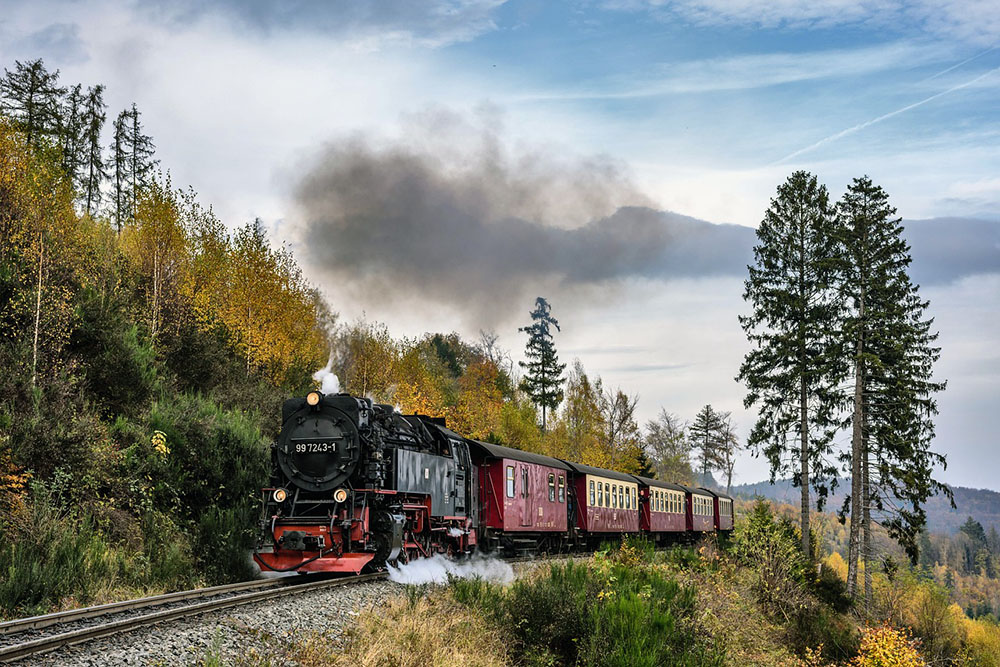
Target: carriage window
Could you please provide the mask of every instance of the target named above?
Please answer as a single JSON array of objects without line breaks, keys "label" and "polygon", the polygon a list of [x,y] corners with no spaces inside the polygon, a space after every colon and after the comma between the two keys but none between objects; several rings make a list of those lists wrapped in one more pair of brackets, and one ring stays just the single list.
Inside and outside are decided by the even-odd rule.
[{"label": "carriage window", "polygon": [[529,478],[528,477],[528,471],[526,467],[521,467],[522,487],[522,496],[527,497],[529,492],[528,489]]},{"label": "carriage window", "polygon": [[507,497],[514,498],[514,466],[506,466],[506,493]]},{"label": "carriage window", "polygon": [[559,502],[564,504],[565,500],[565,480],[564,475],[559,475],[558,482],[558,486],[559,490],[558,494]]},{"label": "carriage window", "polygon": [[555,488],[555,478],[554,474],[550,473],[548,475],[549,499],[550,502],[555,502],[556,493]]},{"label": "carriage window", "polygon": [[627,489],[626,502],[626,508],[631,510],[632,506],[632,491],[629,487],[629,489]]},{"label": "carriage window", "polygon": [[617,488],[614,484],[611,487],[611,508],[617,508],[618,504],[617,499],[618,499]]},{"label": "carriage window", "polygon": [[598,481],[597,483],[598,495],[598,500],[597,505],[603,507],[604,505],[604,499],[603,486],[602,482]]},{"label": "carriage window", "polygon": [[624,501],[624,487],[619,485],[618,490],[619,508],[625,508]]},{"label": "carriage window", "polygon": [[589,493],[590,505],[592,506],[596,505],[595,492],[595,483],[592,479],[589,482]]}]

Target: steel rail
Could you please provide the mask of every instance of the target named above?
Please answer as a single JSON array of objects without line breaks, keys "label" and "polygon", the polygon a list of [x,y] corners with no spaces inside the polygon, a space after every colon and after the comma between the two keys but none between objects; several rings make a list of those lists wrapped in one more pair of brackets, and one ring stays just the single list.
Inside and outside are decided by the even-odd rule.
[{"label": "steel rail", "polygon": [[21,632],[40,629],[60,624],[153,606],[156,606],[228,593],[242,590],[287,585],[284,579],[255,580],[177,592],[57,612],[31,617],[0,622],[0,637]]},{"label": "steel rail", "polygon": [[[9,662],[73,645],[134,630],[139,628],[233,607],[267,600],[287,595],[320,589],[344,586],[386,578],[385,572],[338,579],[330,579],[273,587],[267,590],[255,591],[217,600],[213,600],[97,625],[0,648],[0,662]],[[248,584],[257,582],[243,582]]]}]

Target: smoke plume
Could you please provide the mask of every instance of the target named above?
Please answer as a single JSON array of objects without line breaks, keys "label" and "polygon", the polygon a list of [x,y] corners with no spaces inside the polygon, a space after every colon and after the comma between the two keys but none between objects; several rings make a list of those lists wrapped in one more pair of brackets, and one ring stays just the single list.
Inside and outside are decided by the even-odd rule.
[{"label": "smoke plume", "polygon": [[630,277],[664,277],[745,271],[745,262],[714,262],[737,248],[748,260],[753,230],[714,224],[652,210],[619,165],[606,158],[567,157],[555,148],[528,148],[505,141],[496,119],[487,113],[474,123],[450,113],[434,112],[414,117],[406,139],[387,143],[359,136],[327,144],[312,164],[295,191],[303,225],[302,245],[308,263],[327,275],[329,288],[356,290],[350,297],[430,301],[454,307],[489,324],[514,309],[519,312],[538,294],[592,295],[595,288],[613,286]]}]

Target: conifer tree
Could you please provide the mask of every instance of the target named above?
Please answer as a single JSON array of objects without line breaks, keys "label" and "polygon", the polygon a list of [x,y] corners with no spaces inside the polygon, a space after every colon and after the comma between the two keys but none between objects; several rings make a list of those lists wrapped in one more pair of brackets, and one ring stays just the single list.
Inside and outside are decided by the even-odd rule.
[{"label": "conifer tree", "polygon": [[797,171],[779,189],[757,231],[758,242],[754,249],[755,264],[750,267],[743,298],[753,307],[750,315],[739,318],[753,349],[745,357],[737,379],[747,386],[745,408],[758,407],[758,418],[747,441],[750,448],[765,455],[770,463],[772,480],[787,469],[789,459],[799,467],[792,481],[801,488],[802,550],[811,557],[810,528],[810,485],[818,492],[817,504],[821,509],[831,480],[835,484],[836,468],[827,460],[837,424],[838,395],[836,387],[847,371],[835,337],[842,308],[830,286],[834,273],[834,219],[826,189],[808,172]]},{"label": "conifer tree", "polygon": [[4,70],[4,77],[0,81],[0,112],[13,119],[25,134],[28,145],[34,147],[43,136],[56,136],[59,132],[61,121],[60,101],[66,90],[58,86],[59,71],[48,72],[40,58],[29,62],[15,61],[15,71]]},{"label": "conifer tree", "polygon": [[874,185],[867,176],[854,180],[838,205],[839,270],[838,284],[851,309],[841,329],[853,369],[852,443],[850,461],[852,478],[851,525],[848,586],[851,593],[856,594],[859,553],[865,566],[865,601],[871,600],[871,537],[872,509],[879,513],[890,535],[900,542],[912,559],[916,557],[918,536],[927,519],[922,504],[939,490],[950,496],[950,491],[932,478],[933,466],[944,463],[944,457],[929,450],[934,433],[933,416],[938,412],[933,394],[944,388],[944,383],[932,380],[933,365],[940,355],[934,344],[938,334],[931,332],[932,320],[923,318],[928,302],[921,299],[907,272],[911,259],[901,223],[882,188]]},{"label": "conifer tree", "polygon": [[554,326],[557,330],[561,330],[557,321],[551,314],[551,308],[546,299],[537,296],[534,309],[531,313],[532,324],[519,328],[519,332],[527,333],[529,337],[525,353],[528,361],[519,363],[527,372],[520,386],[542,410],[542,429],[545,430],[547,410],[554,410],[563,399],[562,385],[563,381],[562,373],[567,365],[559,363],[550,328]]},{"label": "conifer tree", "polygon": [[721,461],[721,449],[723,442],[723,417],[713,409],[711,405],[704,405],[688,428],[688,437],[691,447],[698,452],[697,457],[701,469],[702,483],[707,483],[709,472],[713,469],[720,467]]},{"label": "conifer tree", "polygon": [[62,142],[62,168],[75,188],[80,184],[80,169],[82,161],[84,114],[84,98],[81,85],[77,84],[70,88],[65,101],[65,106],[62,116],[61,128]]},{"label": "conifer tree", "polygon": [[128,181],[127,171],[129,162],[126,147],[126,111],[121,111],[113,123],[112,163],[113,167],[113,204],[114,208],[113,215],[118,232],[121,233],[124,221],[126,220],[128,207],[128,198],[125,188]]},{"label": "conifer tree", "polygon": [[140,113],[135,103],[133,103],[129,112],[128,143],[128,151],[130,166],[132,212],[133,218],[135,213],[135,205],[141,189],[149,185],[152,179],[153,169],[158,162],[153,157],[155,147],[150,136],[143,133],[143,129],[140,120]]},{"label": "conifer tree", "polygon": [[153,159],[154,147],[151,137],[144,135],[137,106],[133,103],[131,108],[121,111],[115,121],[112,148],[112,156],[114,175],[114,215],[119,231],[125,223],[135,220],[136,207],[141,190],[152,183],[153,169],[159,161]]},{"label": "conifer tree", "polygon": [[108,178],[107,170],[105,165],[101,141],[101,134],[106,118],[106,105],[103,100],[104,85],[98,85],[88,89],[85,102],[82,141],[84,150],[83,167],[83,195],[85,199],[85,210],[89,216],[99,207],[101,196],[101,186],[104,180]]}]

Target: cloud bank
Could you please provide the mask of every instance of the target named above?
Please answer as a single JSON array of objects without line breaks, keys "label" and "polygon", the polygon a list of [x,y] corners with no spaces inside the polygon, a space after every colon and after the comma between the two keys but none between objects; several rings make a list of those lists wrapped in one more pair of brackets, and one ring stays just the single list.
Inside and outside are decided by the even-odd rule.
[{"label": "cloud bank", "polygon": [[[712,223],[654,209],[632,185],[623,169],[608,159],[559,156],[555,148],[508,147],[496,118],[488,113],[475,123],[445,112],[428,112],[412,119],[405,140],[383,142],[360,135],[329,143],[313,160],[296,188],[301,254],[325,286],[351,298],[376,295],[382,301],[445,305],[469,316],[473,322],[496,324],[541,293],[566,299],[608,298],[632,279],[668,281],[682,278],[745,277],[756,236],[750,227]],[[943,283],[976,273],[1000,273],[1000,223],[960,218],[908,223],[905,233],[913,246],[912,276],[919,282]]]}]

